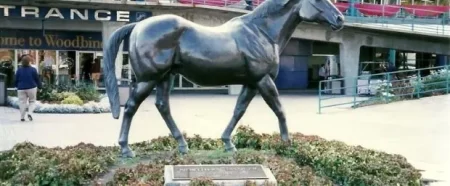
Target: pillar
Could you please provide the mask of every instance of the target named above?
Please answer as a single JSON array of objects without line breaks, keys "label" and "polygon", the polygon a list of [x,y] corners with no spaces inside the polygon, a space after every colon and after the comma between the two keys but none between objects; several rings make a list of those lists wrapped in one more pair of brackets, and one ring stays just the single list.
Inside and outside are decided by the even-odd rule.
[{"label": "pillar", "polygon": [[340,44],[340,51],[339,60],[341,68],[341,75],[345,78],[344,81],[344,86],[346,87],[350,87],[345,89],[345,94],[348,95],[354,95],[356,92],[356,83],[357,79],[356,78],[359,74],[359,66],[360,62],[359,61],[360,51],[361,45],[353,42],[349,42],[344,40],[344,42]]},{"label": "pillar", "polygon": [[350,0],[350,6],[348,11],[349,11],[350,16],[357,16],[358,14],[357,15],[357,10],[354,5],[356,3],[358,3],[358,0]]},{"label": "pillar", "polygon": [[389,62],[390,64],[395,66],[396,64],[396,50],[394,49],[390,49],[389,52]]},{"label": "pillar", "polygon": [[[124,25],[126,24],[122,22],[102,22],[102,35],[103,43],[104,45],[113,32]],[[115,61],[115,72],[117,79],[121,79],[122,72],[123,54],[123,42],[122,42],[119,48],[119,51],[117,57]]]}]

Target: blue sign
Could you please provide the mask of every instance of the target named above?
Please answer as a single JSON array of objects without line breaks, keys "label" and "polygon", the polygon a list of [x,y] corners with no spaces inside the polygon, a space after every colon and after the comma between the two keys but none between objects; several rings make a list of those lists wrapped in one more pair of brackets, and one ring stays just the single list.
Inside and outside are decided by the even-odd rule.
[{"label": "blue sign", "polygon": [[4,5],[0,5],[0,17],[16,17],[23,18],[46,19],[76,20],[85,20],[104,21],[127,22],[136,22],[146,18],[152,16],[151,12],[122,11],[116,10],[94,9],[67,8],[38,7],[34,6],[24,6]]},{"label": "blue sign", "polygon": [[[103,47],[102,38],[102,32],[65,31],[45,30],[45,36],[41,30],[23,30],[1,29],[0,32],[0,48],[9,49],[30,49],[53,50],[70,50],[93,51],[102,51]],[[126,51],[128,50],[128,37],[124,41],[123,50]]]},{"label": "blue sign", "polygon": [[130,22],[138,22],[143,20],[152,16],[152,13],[150,12],[141,12],[131,11],[130,14]]}]

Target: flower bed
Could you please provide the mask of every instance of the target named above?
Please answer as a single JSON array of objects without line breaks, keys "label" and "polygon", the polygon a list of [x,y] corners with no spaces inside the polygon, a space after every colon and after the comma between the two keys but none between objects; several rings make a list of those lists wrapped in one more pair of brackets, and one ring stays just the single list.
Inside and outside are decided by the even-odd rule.
[{"label": "flower bed", "polygon": [[[238,150],[237,154],[223,152],[223,143],[218,139],[206,139],[197,135],[186,138],[191,150],[189,154],[181,157],[176,151],[178,143],[170,136],[160,137],[147,142],[136,143],[131,145],[138,157],[131,159],[122,159],[118,157],[119,147],[100,147],[89,144],[81,144],[65,148],[45,148],[27,142],[18,144],[10,151],[0,153],[0,185],[103,185],[144,185],[159,186],[164,184],[163,171],[164,165],[189,164],[229,164],[233,163],[244,164],[262,164],[270,168],[277,180],[280,186],[307,185],[318,185],[323,186],[340,185],[344,186],[353,185],[372,185],[376,186],[395,185],[421,185],[420,179],[421,175],[419,171],[409,164],[405,158],[399,155],[394,155],[368,149],[358,146],[350,146],[338,141],[328,141],[317,136],[309,136],[298,133],[291,134],[292,143],[288,146],[280,140],[279,134],[257,134],[250,128],[241,126],[237,130],[233,140]],[[210,185],[210,180],[206,178],[194,180],[192,184],[205,185]]]},{"label": "flower bed", "polygon": [[[34,111],[36,113],[107,113],[111,112],[108,97],[99,93],[95,87],[90,84],[85,84],[81,83],[77,85],[45,85],[38,91],[37,96],[37,100],[36,107]],[[8,101],[9,105],[15,108],[19,109],[19,101],[16,94],[16,91],[8,93]]]},{"label": "flower bed", "polygon": [[[37,101],[36,103],[36,107],[34,111],[36,113],[107,113],[111,112],[109,102],[109,100],[107,96],[102,96],[102,97],[99,102],[91,101],[88,102],[81,105],[73,104],[67,104],[45,103],[40,102],[42,101]],[[9,96],[8,99],[8,104],[14,108],[19,109],[19,101],[18,97],[13,97]]]}]

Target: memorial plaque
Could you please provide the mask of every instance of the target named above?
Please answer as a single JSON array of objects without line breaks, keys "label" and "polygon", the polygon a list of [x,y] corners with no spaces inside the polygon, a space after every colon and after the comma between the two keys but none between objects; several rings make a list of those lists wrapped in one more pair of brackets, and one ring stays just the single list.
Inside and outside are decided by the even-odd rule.
[{"label": "memorial plaque", "polygon": [[215,180],[244,180],[253,179],[251,180],[260,179],[268,179],[268,177],[263,169],[262,165],[174,165],[173,168],[173,180],[190,180],[194,178],[202,177],[206,177]]}]

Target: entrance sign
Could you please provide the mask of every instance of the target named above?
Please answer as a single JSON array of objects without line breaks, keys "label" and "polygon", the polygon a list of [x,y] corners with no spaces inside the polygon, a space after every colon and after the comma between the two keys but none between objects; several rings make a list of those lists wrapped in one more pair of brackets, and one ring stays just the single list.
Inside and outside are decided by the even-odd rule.
[{"label": "entrance sign", "polygon": [[[47,30],[46,31],[44,36],[40,30],[30,30],[2,29],[0,32],[0,48],[13,49],[30,49],[53,50],[70,50],[93,51],[101,51],[103,46],[102,39],[102,32],[69,31]],[[124,43],[123,50],[126,51],[128,50],[128,37]]]},{"label": "entrance sign", "polygon": [[88,32],[66,31],[56,31],[50,30],[46,31],[44,36],[41,31],[36,30],[19,30],[3,29],[0,33],[0,48],[21,49],[33,49],[56,50],[80,50],[97,51],[101,51],[103,46],[102,41],[102,36],[101,32]]},{"label": "entrance sign", "polygon": [[126,22],[134,22],[140,19],[152,16],[151,15],[151,12],[142,12],[122,11],[116,10],[94,9],[67,8],[42,7],[30,6],[0,5],[0,17],[14,17],[25,18],[48,19],[75,20],[107,21]]}]

